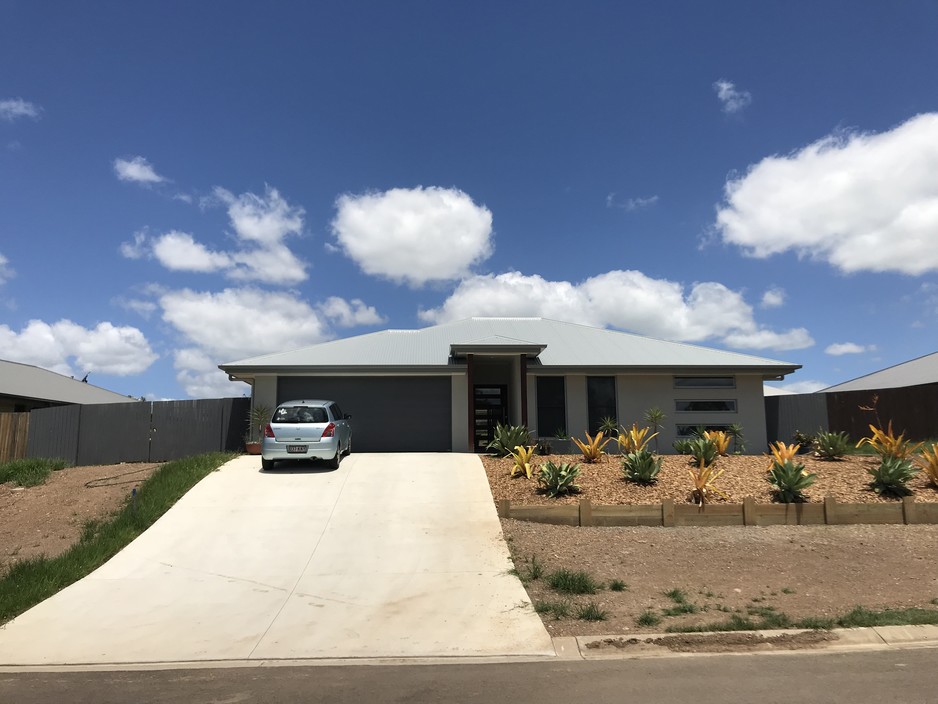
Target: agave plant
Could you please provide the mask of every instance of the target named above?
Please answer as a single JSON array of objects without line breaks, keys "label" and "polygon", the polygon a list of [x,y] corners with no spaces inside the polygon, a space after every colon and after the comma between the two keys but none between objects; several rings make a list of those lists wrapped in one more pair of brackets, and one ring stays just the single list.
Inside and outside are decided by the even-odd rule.
[{"label": "agave plant", "polygon": [[885,496],[893,496],[899,498],[910,495],[912,492],[905,484],[919,471],[910,460],[892,456],[883,456],[879,466],[867,470],[874,478],[869,484],[877,494]]},{"label": "agave plant", "polygon": [[639,484],[648,485],[656,482],[661,469],[662,458],[657,457],[647,450],[638,450],[640,451],[624,454],[622,461],[622,467],[625,478],[629,481]]},{"label": "agave plant", "polygon": [[894,458],[902,460],[909,460],[921,446],[921,443],[913,444],[910,440],[906,439],[904,433],[895,437],[891,419],[885,431],[880,427],[870,424],[871,436],[862,438],[857,444],[857,448],[867,444],[878,454],[883,458]]},{"label": "agave plant", "polygon": [[716,449],[717,453],[721,456],[726,456],[731,438],[729,434],[721,430],[708,430],[703,432],[703,438],[711,441]]},{"label": "agave plant", "polygon": [[511,454],[514,461],[510,476],[513,478],[517,476],[522,475],[529,479],[533,477],[534,466],[532,462],[532,458],[538,446],[524,446],[520,445],[515,447]]},{"label": "agave plant", "polygon": [[690,441],[689,446],[690,452],[693,456],[696,465],[702,467],[709,467],[714,464],[719,454],[713,441],[704,437],[699,437]]},{"label": "agave plant", "polygon": [[693,440],[689,438],[680,438],[675,440],[672,444],[673,447],[676,452],[681,455],[688,455],[692,454],[692,448]]},{"label": "agave plant", "polygon": [[497,423],[495,430],[493,440],[487,444],[486,448],[493,451],[497,455],[501,457],[506,457],[512,454],[513,448],[520,445],[527,446],[530,439],[528,429],[524,426],[512,426],[507,424]]},{"label": "agave plant", "polygon": [[784,503],[798,503],[806,501],[803,492],[815,482],[816,475],[805,471],[804,465],[796,463],[790,459],[783,462],[774,461],[767,479],[775,488],[775,493],[778,500]]},{"label": "agave plant", "polygon": [[814,456],[819,459],[826,460],[838,460],[844,457],[850,451],[851,445],[850,439],[846,432],[826,432],[821,430],[815,435],[813,444]]},{"label": "agave plant", "polygon": [[586,442],[573,437],[573,442],[579,447],[583,455],[584,461],[588,463],[596,463],[604,454],[603,449],[610,439],[605,437],[601,432],[597,432],[594,437],[586,432]]},{"label": "agave plant", "polygon": [[938,443],[933,443],[929,446],[923,447],[921,452],[921,456],[915,459],[923,470],[934,487],[938,489]]},{"label": "agave plant", "polygon": [[570,493],[578,493],[579,487],[574,483],[580,472],[579,464],[572,463],[562,463],[558,465],[548,460],[541,468],[537,478],[538,483],[546,495],[551,498]]},{"label": "agave plant", "polygon": [[788,461],[792,461],[796,456],[801,446],[797,444],[788,445],[778,440],[774,445],[770,443],[769,447],[773,455],[768,468],[770,472],[775,463],[784,463]]},{"label": "agave plant", "polygon": [[706,465],[700,461],[697,466],[688,470],[694,485],[693,495],[696,503],[702,506],[709,502],[711,492],[728,500],[727,496],[713,485],[717,478],[723,473],[723,469],[717,470],[714,464]]},{"label": "agave plant", "polygon": [[647,435],[651,430],[647,427],[638,428],[634,422],[632,428],[627,430],[623,427],[617,438],[620,449],[624,454],[639,452],[645,449],[648,442],[658,434]]}]

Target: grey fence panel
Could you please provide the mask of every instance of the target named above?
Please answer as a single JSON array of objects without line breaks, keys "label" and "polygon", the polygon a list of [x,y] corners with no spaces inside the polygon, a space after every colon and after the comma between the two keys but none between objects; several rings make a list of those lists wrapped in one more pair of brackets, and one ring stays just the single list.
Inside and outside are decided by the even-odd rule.
[{"label": "grey fence panel", "polygon": [[93,465],[148,461],[149,455],[149,437],[151,406],[150,402],[134,402],[130,403],[87,405],[81,407],[81,422],[79,430],[78,455],[77,465]]},{"label": "grey fence panel", "polygon": [[31,410],[26,455],[30,458],[62,458],[73,464],[78,464],[78,452],[81,406],[69,405]]},{"label": "grey fence panel", "polygon": [[218,451],[224,448],[224,439],[227,434],[224,424],[226,406],[230,406],[229,399],[209,399],[211,400],[157,402],[153,404],[150,456],[151,461],[161,461],[177,459],[201,453]]},{"label": "grey fence panel", "polygon": [[827,398],[826,394],[801,394],[799,395],[771,396],[765,398],[767,433],[767,439],[770,444],[777,441],[790,442],[796,430],[811,434],[820,429],[827,431],[829,427],[828,421]]},{"label": "grey fence panel", "polygon": [[249,422],[248,417],[251,405],[251,398],[227,398],[222,400],[226,402],[222,409],[222,427],[221,450],[231,452],[238,452],[243,450],[244,444],[244,438],[249,429]]}]

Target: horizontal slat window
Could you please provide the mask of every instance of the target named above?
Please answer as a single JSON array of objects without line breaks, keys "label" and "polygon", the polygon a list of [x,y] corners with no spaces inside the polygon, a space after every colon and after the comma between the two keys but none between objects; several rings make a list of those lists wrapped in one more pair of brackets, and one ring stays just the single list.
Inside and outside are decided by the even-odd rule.
[{"label": "horizontal slat window", "polygon": [[716,400],[675,400],[676,412],[683,413],[699,412],[702,413],[733,413],[737,412],[737,401],[734,399],[720,399]]},{"label": "horizontal slat window", "polygon": [[676,425],[676,433],[678,437],[691,437],[696,435],[698,429],[711,431],[720,430],[725,432],[729,430],[730,426],[721,424],[701,424],[697,425]]},{"label": "horizontal slat window", "polygon": [[709,377],[701,376],[676,376],[674,379],[674,388],[735,388],[735,377],[731,376],[713,376]]}]

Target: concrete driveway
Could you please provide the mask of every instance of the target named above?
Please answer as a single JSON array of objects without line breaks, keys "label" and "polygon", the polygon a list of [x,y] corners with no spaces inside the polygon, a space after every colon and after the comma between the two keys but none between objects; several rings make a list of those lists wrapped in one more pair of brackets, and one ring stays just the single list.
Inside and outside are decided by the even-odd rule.
[{"label": "concrete driveway", "polygon": [[259,458],[241,456],[203,480],[142,536],[97,571],[12,621],[0,633],[0,665],[39,665],[324,658],[555,655],[550,639],[517,579],[505,573],[511,565],[480,461],[471,454],[368,454],[349,456],[336,471],[314,469],[261,472]]}]

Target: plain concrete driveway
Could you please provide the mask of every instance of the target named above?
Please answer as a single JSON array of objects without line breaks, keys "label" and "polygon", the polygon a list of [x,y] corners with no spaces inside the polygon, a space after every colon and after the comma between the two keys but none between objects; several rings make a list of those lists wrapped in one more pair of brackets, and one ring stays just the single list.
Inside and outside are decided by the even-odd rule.
[{"label": "plain concrete driveway", "polygon": [[555,655],[549,638],[517,578],[506,574],[511,565],[481,463],[476,456],[455,454],[370,454],[349,456],[337,471],[319,470],[261,472],[258,457],[239,457],[202,481],[144,534],[99,570],[10,622],[0,633],[0,664],[62,664],[313,658]]}]

